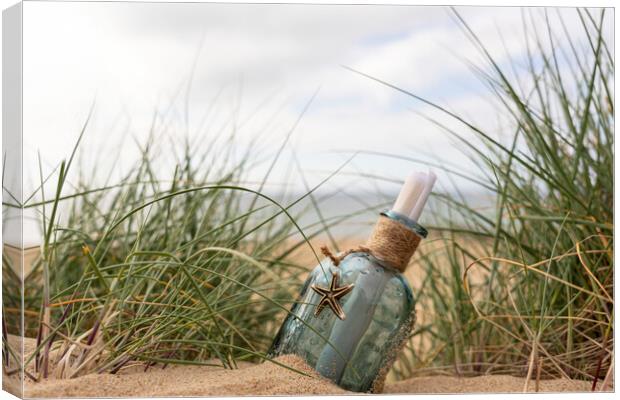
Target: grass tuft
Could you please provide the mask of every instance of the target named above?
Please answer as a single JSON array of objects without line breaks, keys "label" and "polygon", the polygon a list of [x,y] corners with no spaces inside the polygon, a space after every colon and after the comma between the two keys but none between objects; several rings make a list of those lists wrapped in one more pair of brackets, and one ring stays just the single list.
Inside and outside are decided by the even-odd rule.
[{"label": "grass tuft", "polygon": [[[482,193],[490,191],[495,201],[492,214],[455,195],[436,195],[436,204],[445,211],[435,227],[436,239],[421,249],[418,260],[424,278],[418,296],[426,312],[394,372],[398,378],[430,373],[454,373],[459,375],[508,374],[528,377],[526,387],[532,379],[559,377],[591,380],[595,389],[598,381],[606,377],[613,362],[613,171],[614,108],[613,97],[614,61],[609,52],[604,31],[605,11],[576,10],[582,24],[582,32],[562,32],[565,46],[558,46],[557,31],[537,32],[535,25],[550,27],[548,9],[523,17],[528,47],[526,66],[512,65],[507,69],[499,65],[481,40],[456,10],[452,10],[455,20],[486,62],[473,71],[490,90],[505,122],[501,139],[467,119],[395,85],[367,75],[362,74],[443,112],[445,120],[435,121],[439,128],[466,144],[469,132],[475,134],[483,144],[483,148],[467,148],[468,157],[483,174],[472,180]],[[460,123],[462,130],[446,127],[450,119]],[[575,35],[586,37],[585,44],[576,40]]]}]

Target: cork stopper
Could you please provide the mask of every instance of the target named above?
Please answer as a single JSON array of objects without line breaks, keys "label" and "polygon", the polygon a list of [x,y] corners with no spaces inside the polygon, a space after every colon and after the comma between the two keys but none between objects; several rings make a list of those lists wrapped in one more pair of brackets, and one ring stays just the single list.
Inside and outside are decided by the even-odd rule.
[{"label": "cork stopper", "polygon": [[[415,172],[407,178],[391,211],[382,214],[367,242],[366,246],[374,256],[401,271],[405,270],[421,239],[426,235],[425,230],[417,222],[427,201],[437,177],[431,170],[428,173],[420,172]],[[412,225],[420,229],[412,229]]]}]

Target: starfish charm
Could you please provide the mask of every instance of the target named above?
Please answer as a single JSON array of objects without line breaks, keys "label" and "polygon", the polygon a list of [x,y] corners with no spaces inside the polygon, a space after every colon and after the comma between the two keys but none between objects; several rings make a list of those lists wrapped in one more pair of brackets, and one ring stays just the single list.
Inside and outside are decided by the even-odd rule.
[{"label": "starfish charm", "polygon": [[315,292],[322,296],[316,308],[314,316],[318,316],[327,304],[339,319],[344,320],[346,316],[338,300],[352,290],[354,286],[354,284],[339,287],[338,282],[339,276],[337,272],[332,275],[331,283],[329,288],[325,288],[314,285],[310,286]]}]

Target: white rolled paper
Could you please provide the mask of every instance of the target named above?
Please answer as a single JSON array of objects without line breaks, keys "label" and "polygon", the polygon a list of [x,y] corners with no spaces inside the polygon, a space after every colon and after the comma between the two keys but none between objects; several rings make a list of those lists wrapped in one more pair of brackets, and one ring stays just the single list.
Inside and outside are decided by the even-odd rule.
[{"label": "white rolled paper", "polygon": [[430,169],[428,173],[415,171],[405,181],[397,198],[392,210],[417,222],[427,201],[437,177]]}]

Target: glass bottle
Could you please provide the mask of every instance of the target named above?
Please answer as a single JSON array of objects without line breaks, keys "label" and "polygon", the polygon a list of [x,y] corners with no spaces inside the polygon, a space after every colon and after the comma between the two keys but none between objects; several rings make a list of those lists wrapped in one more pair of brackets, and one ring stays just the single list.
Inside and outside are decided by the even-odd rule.
[{"label": "glass bottle", "polygon": [[[392,210],[383,212],[366,246],[346,253],[339,257],[328,257],[312,270],[301,291],[299,299],[294,305],[282,325],[271,347],[270,356],[274,357],[283,354],[297,354],[322,375],[345,389],[358,392],[381,392],[386,375],[408,337],[415,321],[414,298],[411,288],[402,273],[421,238],[426,237],[427,233],[416,221],[435,181],[435,175],[431,173],[415,173],[406,181]],[[404,237],[410,240],[400,240]]]}]

